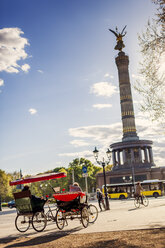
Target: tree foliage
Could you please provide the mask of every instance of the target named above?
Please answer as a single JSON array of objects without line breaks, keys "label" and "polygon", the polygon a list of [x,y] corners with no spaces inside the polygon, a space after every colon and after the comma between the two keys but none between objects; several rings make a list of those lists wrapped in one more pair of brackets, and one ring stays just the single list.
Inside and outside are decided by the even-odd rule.
[{"label": "tree foliage", "polygon": [[12,195],[12,190],[10,186],[9,185],[9,181],[11,180],[11,176],[10,174],[6,174],[5,171],[1,170],[0,171],[0,193],[1,201],[7,201],[11,199]]},{"label": "tree foliage", "polygon": [[165,0],[152,0],[158,6],[156,16],[156,18],[148,22],[145,32],[138,36],[142,55],[144,60],[140,64],[140,73],[143,79],[141,82],[136,82],[135,89],[142,95],[143,101],[141,105],[141,110],[150,114],[150,117],[154,120],[162,119],[165,115],[165,97],[164,99],[165,91]]},{"label": "tree foliage", "polygon": [[100,167],[96,166],[93,164],[88,160],[84,158],[79,158],[81,159],[76,158],[69,164],[68,173],[70,175],[69,179],[70,179],[69,183],[72,184],[72,171],[74,171],[74,180],[80,184],[81,188],[85,191],[85,179],[86,178],[82,177],[82,169],[84,166],[87,167],[87,171],[88,175],[87,179],[88,185],[88,191],[91,192],[92,192],[93,187],[95,190],[96,186],[96,174],[100,171]]},{"label": "tree foliage", "polygon": [[111,171],[113,167],[113,164],[108,164],[107,166],[106,164],[105,171]]},{"label": "tree foliage", "polygon": [[[69,191],[69,186],[72,185],[73,181],[73,172],[74,174],[74,181],[79,183],[83,191],[85,191],[86,190],[85,179],[82,175],[83,173],[82,169],[84,166],[87,167],[87,171],[88,175],[87,179],[88,185],[88,192],[92,192],[93,189],[96,190],[96,175],[98,172],[102,172],[102,167],[98,166],[96,166],[90,161],[84,158],[75,158],[71,163],[70,161],[68,168],[62,167],[56,167],[55,169],[44,172],[45,173],[58,172],[62,172],[66,173],[67,176],[63,178],[46,181],[37,182],[28,184],[30,189],[31,193],[37,196],[41,196],[45,197],[47,195],[52,196],[54,192],[52,188],[60,187],[60,192],[64,189],[66,190],[64,191]],[[17,192],[20,191],[20,187],[14,186],[10,187],[9,185],[9,181],[15,180],[19,178],[20,178],[20,172],[13,171],[15,172],[9,174],[5,173],[5,171],[0,170],[0,195],[3,201],[8,201],[12,199],[13,199],[13,192]],[[113,165],[107,165],[105,169],[107,171],[111,170],[112,166]],[[24,178],[31,176],[29,175],[24,175]]]}]

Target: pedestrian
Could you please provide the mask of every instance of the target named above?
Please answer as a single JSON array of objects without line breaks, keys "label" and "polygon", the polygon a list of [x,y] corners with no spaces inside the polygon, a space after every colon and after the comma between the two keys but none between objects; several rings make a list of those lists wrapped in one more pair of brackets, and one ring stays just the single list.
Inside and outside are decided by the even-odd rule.
[{"label": "pedestrian", "polygon": [[105,205],[104,201],[103,194],[99,188],[98,187],[96,191],[97,195],[97,198],[100,209],[100,211],[102,211],[102,207],[101,204],[102,204],[104,209],[105,209]]}]

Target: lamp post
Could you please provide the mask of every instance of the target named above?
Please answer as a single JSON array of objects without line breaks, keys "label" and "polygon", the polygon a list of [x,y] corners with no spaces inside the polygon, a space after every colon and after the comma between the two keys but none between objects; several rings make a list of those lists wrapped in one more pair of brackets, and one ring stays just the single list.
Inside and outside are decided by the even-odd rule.
[{"label": "lamp post", "polygon": [[104,186],[105,200],[106,210],[110,210],[108,197],[107,194],[106,179],[105,170],[105,166],[109,164],[111,157],[111,150],[110,152],[109,147],[106,153],[108,158],[108,161],[106,161],[105,162],[104,157],[102,161],[98,161],[98,154],[99,152],[95,146],[95,150],[93,152],[95,158],[97,163],[100,165],[102,165],[103,169],[104,181]]},{"label": "lamp post", "polygon": [[136,192],[135,181],[135,175],[134,162],[132,162],[132,182],[134,189],[134,194]]}]

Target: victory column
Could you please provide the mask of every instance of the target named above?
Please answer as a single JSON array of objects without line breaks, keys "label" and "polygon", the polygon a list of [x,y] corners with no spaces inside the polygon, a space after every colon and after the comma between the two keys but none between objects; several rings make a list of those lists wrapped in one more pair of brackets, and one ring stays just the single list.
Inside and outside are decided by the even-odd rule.
[{"label": "victory column", "polygon": [[[133,104],[129,74],[128,68],[129,62],[129,58],[122,50],[125,46],[123,42],[123,37],[126,35],[125,26],[120,34],[116,26],[116,31],[109,29],[116,37],[117,44],[114,49],[119,51],[118,55],[115,59],[118,71],[119,81],[120,96],[121,112],[122,123],[123,129],[123,135],[122,142],[115,143],[110,145],[110,147],[112,150],[113,167],[113,171],[124,174],[128,174],[132,175],[132,169],[134,168],[136,174],[136,170],[144,171],[154,166],[153,156],[152,149],[152,141],[148,140],[139,140],[137,134],[135,122],[135,118]],[[141,181],[146,179],[145,173],[137,173],[140,175],[135,176],[137,180]],[[121,177],[115,178],[117,179],[111,180],[111,183],[116,183],[123,182]]]}]

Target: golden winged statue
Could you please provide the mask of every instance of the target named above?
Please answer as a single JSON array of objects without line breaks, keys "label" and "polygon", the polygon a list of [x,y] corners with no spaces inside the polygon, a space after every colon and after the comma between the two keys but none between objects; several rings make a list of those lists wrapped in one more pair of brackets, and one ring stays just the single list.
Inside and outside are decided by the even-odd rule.
[{"label": "golden winged statue", "polygon": [[117,44],[114,49],[117,50],[122,51],[122,50],[125,46],[122,39],[126,34],[128,32],[125,31],[124,33],[124,31],[126,27],[127,26],[125,26],[120,34],[120,32],[118,32],[118,28],[116,26],[116,31],[109,29],[109,31],[111,31],[116,37]]}]

